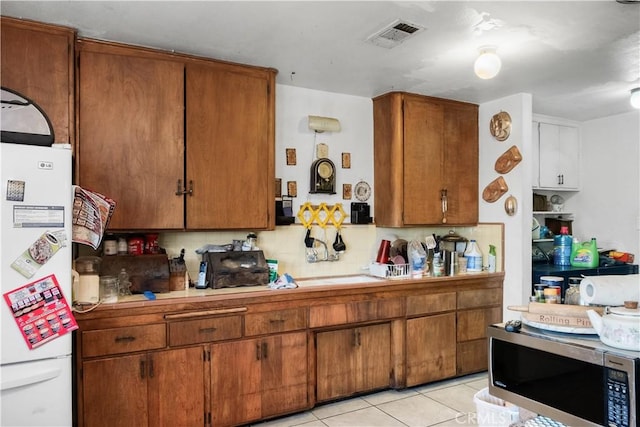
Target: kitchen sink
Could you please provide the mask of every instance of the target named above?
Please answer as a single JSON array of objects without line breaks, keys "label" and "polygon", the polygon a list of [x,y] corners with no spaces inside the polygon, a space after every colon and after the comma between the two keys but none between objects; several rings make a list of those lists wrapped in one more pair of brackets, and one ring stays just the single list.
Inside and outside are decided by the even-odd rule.
[{"label": "kitchen sink", "polygon": [[296,282],[300,287],[319,285],[340,285],[347,284],[370,283],[384,281],[385,279],[373,276],[361,274],[363,275],[338,276],[334,276],[321,278],[297,279]]}]

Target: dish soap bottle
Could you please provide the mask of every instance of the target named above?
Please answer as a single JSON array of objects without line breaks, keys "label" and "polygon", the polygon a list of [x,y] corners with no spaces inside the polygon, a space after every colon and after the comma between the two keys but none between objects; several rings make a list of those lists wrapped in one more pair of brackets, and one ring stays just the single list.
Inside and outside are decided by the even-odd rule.
[{"label": "dish soap bottle", "polygon": [[496,272],[496,249],[494,245],[489,245],[488,266],[488,272],[492,273]]},{"label": "dish soap bottle", "polygon": [[467,272],[482,272],[482,264],[483,258],[482,253],[479,248],[475,240],[472,239],[469,244],[465,252],[465,258],[467,258]]}]

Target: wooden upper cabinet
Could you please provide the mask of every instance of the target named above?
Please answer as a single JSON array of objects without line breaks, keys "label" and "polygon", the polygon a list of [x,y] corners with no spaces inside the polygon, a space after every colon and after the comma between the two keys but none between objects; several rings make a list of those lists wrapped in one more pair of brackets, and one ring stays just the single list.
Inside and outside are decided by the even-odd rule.
[{"label": "wooden upper cabinet", "polygon": [[69,28],[31,22],[5,17],[1,17],[1,57],[0,80],[2,86],[16,91],[30,99],[42,108],[51,122],[56,143],[74,144],[74,49],[75,31]]},{"label": "wooden upper cabinet", "polygon": [[186,229],[234,229],[245,228],[266,229],[274,225],[275,194],[274,127],[274,84],[275,74],[272,70],[256,69],[222,63],[200,61],[186,64],[186,180],[189,186],[193,185],[193,194],[186,199]]},{"label": "wooden upper cabinet", "polygon": [[398,227],[420,225],[465,225],[476,224],[478,220],[478,105],[399,92],[393,92],[374,99],[374,181],[376,194],[375,223],[380,226]]},{"label": "wooden upper cabinet", "polygon": [[184,157],[184,66],[181,62],[166,60],[160,57],[138,55],[138,50],[79,40],[79,85],[79,129],[78,172],[80,185],[113,198],[117,204],[109,228],[114,229],[179,229],[183,227],[183,197],[176,196],[177,182],[183,178]]}]

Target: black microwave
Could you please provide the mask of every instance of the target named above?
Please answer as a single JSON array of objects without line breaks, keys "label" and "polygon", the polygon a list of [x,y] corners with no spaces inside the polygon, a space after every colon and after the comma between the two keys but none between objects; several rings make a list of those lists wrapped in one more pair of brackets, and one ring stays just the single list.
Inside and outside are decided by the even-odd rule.
[{"label": "black microwave", "polygon": [[489,390],[490,394],[516,405],[571,426],[636,427],[639,410],[638,395],[639,388],[640,353],[607,347],[599,341],[597,336],[574,335],[556,332],[542,331],[524,326],[519,333],[505,331],[503,325],[492,325],[488,327],[489,351]]}]

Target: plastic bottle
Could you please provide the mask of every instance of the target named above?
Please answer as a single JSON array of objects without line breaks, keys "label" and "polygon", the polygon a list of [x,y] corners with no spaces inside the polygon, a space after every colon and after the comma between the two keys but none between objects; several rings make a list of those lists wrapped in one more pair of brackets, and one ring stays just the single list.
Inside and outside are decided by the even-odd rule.
[{"label": "plastic bottle", "polygon": [[475,240],[472,239],[469,244],[465,252],[465,256],[467,259],[467,272],[481,272],[482,268],[483,256]]},{"label": "plastic bottle", "polygon": [[488,272],[492,273],[496,271],[496,249],[494,245],[489,245],[488,266]]},{"label": "plastic bottle", "polygon": [[554,236],[554,265],[561,266],[571,266],[571,256],[572,244],[573,240],[572,236],[568,234],[568,227],[562,226],[560,231],[560,235]]},{"label": "plastic bottle", "polygon": [[592,238],[590,242],[585,242],[581,243],[574,240],[571,252],[570,262],[571,266],[578,267],[593,268],[598,267],[599,263],[599,252],[598,254],[596,239]]},{"label": "plastic bottle", "polygon": [[439,277],[444,275],[444,263],[439,252],[435,253],[433,258],[432,265],[433,266],[432,270],[432,275],[435,277]]}]

